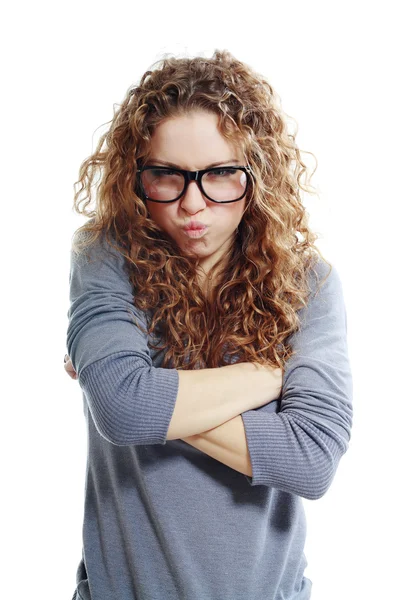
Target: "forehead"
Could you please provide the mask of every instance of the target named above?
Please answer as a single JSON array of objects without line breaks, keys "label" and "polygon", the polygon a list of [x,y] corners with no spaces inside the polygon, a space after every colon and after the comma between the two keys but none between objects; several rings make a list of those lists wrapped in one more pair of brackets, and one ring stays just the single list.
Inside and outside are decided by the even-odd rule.
[{"label": "forehead", "polygon": [[244,158],[239,143],[226,139],[218,129],[218,118],[215,114],[202,111],[196,111],[181,116],[168,118],[163,121],[155,128],[150,141],[149,155],[151,159],[168,162],[170,166],[175,166],[192,170],[206,168],[213,164],[217,165],[227,161],[236,160],[241,164]]}]

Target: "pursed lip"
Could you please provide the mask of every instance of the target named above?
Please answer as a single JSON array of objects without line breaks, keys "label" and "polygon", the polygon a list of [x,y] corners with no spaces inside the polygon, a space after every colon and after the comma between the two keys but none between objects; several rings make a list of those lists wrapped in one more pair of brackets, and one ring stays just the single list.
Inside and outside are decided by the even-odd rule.
[{"label": "pursed lip", "polygon": [[197,221],[191,221],[191,222],[183,227],[183,229],[187,231],[190,230],[201,230],[207,227],[207,225],[201,222]]}]

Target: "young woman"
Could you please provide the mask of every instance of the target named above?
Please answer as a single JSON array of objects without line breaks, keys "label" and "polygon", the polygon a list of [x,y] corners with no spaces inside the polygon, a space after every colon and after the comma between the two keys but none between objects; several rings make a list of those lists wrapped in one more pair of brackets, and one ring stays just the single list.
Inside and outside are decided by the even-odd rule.
[{"label": "young woman", "polygon": [[[215,51],[213,58],[167,58],[143,75],[139,85],[130,89],[93,154],[82,163],[74,207],[90,219],[74,234],[71,255],[69,320],[65,369],[78,380],[82,389],[88,436],[82,557],[77,570],[75,600],[309,600],[312,582],[305,575],[304,549],[306,526],[301,498],[318,499],[327,491],[349,442],[352,419],[352,379],[348,355],[346,311],[339,274],[319,253],[300,196],[306,169],[273,89],[266,80],[226,51]],[[94,210],[88,210],[96,187]]]}]

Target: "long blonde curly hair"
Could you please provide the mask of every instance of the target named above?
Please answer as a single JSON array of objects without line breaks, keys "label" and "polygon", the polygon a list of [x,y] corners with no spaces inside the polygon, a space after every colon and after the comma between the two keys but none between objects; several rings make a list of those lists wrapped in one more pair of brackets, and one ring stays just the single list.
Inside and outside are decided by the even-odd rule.
[{"label": "long blonde curly hair", "polygon": [[[215,50],[212,57],[179,58],[166,56],[143,75],[138,86],[132,86],[114,114],[107,132],[101,136],[95,152],[82,162],[75,187],[74,210],[90,219],[74,233],[73,248],[77,253],[103,235],[109,244],[125,257],[130,275],[134,305],[146,314],[148,334],[153,334],[159,343],[149,345],[165,351],[163,366],[182,369],[219,367],[234,362],[250,362],[284,368],[284,364],[294,352],[288,338],[300,328],[298,309],[306,305],[311,292],[309,274],[320,257],[331,267],[314,244],[318,236],[309,229],[308,216],[300,197],[300,190],[316,193],[309,185],[308,172],[295,141],[297,130],[291,134],[277,94],[266,80],[226,50]],[[246,196],[246,208],[228,254],[211,269],[214,285],[209,295],[203,291],[198,280],[199,258],[182,254],[177,243],[151,219],[138,185],[137,170],[150,156],[150,139],[157,125],[164,120],[200,110],[218,115],[218,129],[225,139],[241,148],[251,169],[250,191]],[[89,210],[95,188],[95,210]]]}]

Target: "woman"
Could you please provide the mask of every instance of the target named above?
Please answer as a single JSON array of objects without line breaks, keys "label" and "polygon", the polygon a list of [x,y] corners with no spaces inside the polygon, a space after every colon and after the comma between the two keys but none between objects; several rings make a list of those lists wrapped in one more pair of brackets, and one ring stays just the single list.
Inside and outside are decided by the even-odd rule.
[{"label": "woman", "polygon": [[[339,275],[314,245],[317,236],[310,231],[300,196],[302,174],[307,172],[271,85],[226,51],[215,51],[213,58],[168,58],[143,75],[139,85],[130,89],[94,153],[82,163],[74,208],[91,219],[75,233],[71,255],[69,324],[67,334],[66,370],[81,383],[88,432],[88,443],[82,559],[79,564],[74,599],[95,600],[304,600],[310,598],[311,582],[304,574],[305,519],[301,498],[317,499],[326,492],[349,442],[352,418],[352,380],[346,341],[346,311]],[[94,211],[87,210],[94,184],[98,185]]]}]

